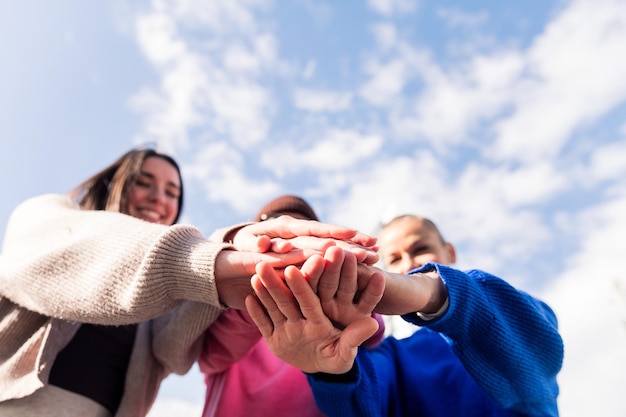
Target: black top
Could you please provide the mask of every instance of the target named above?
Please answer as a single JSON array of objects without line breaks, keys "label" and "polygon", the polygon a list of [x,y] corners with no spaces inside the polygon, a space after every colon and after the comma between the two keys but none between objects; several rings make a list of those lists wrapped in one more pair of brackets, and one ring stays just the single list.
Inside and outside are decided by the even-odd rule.
[{"label": "black top", "polygon": [[117,326],[107,326],[88,324],[82,324],[74,337],[64,349],[59,352],[52,367],[48,383],[94,400],[106,408],[114,415],[119,407],[124,390],[126,373],[134,344],[137,325]]}]

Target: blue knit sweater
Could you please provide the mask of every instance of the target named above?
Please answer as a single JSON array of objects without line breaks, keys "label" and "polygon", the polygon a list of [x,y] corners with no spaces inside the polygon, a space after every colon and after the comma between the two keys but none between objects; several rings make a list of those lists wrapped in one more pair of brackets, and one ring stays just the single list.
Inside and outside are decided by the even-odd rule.
[{"label": "blue knit sweater", "polygon": [[547,305],[516,289],[497,277],[478,270],[464,272],[436,264],[428,264],[415,272],[437,269],[449,291],[449,308],[442,317],[428,322],[421,320],[414,314],[403,316],[405,320],[424,327],[405,339],[387,338],[378,349],[360,350],[352,370],[345,375],[309,374],[308,379],[320,409],[330,417],[369,416],[477,417],[496,416],[558,416],[557,402],[558,388],[556,376],[561,367],[563,358],[563,342],[557,330],[557,321],[553,312]]}]

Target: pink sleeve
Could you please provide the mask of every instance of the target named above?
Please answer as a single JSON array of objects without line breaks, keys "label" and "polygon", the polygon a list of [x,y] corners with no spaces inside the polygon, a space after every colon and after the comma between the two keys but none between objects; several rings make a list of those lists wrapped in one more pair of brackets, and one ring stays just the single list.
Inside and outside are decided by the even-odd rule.
[{"label": "pink sleeve", "polygon": [[260,340],[261,334],[247,312],[243,310],[229,309],[220,314],[220,315],[206,331],[202,349],[198,361],[200,369],[204,374],[209,375],[222,372],[239,360]]},{"label": "pink sleeve", "polygon": [[384,321],[381,315],[377,313],[372,313],[372,317],[378,322],[379,326],[377,332],[364,342],[362,346],[369,348],[374,348],[378,346],[382,341],[384,339],[385,325]]}]

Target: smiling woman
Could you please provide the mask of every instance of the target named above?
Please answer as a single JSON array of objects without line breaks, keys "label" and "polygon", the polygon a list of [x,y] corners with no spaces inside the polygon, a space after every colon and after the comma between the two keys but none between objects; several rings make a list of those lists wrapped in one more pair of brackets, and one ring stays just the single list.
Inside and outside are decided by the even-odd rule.
[{"label": "smiling woman", "polygon": [[[130,150],[112,164],[76,187],[67,196],[50,194],[29,199],[15,209],[9,221],[0,259],[0,413],[3,417],[48,416],[145,416],[151,406],[161,381],[170,373],[184,374],[190,369],[201,347],[201,337],[225,306],[243,308],[244,298],[252,292],[249,281],[255,270],[255,264],[264,261],[278,267],[302,264],[310,255],[322,253],[320,247],[331,239],[346,241],[362,259],[372,259],[374,239],[344,227],[284,218],[254,224],[237,226],[218,231],[208,240],[192,225],[175,225],[182,207],[183,187],[179,167],[173,158],[150,149]],[[288,238],[309,236],[303,241]]]},{"label": "smiling woman", "polygon": [[128,192],[127,213],[134,217],[156,223],[169,225],[174,223],[178,216],[181,197],[181,187],[180,174],[177,168],[161,157],[149,157],[144,160],[140,173],[133,180]]},{"label": "smiling woman", "polygon": [[108,167],[85,181],[76,187],[70,192],[70,197],[80,200],[80,204],[84,209],[117,211],[155,223],[170,225],[177,222],[183,207],[183,185],[179,167],[176,161],[171,157],[151,149],[129,151]]}]

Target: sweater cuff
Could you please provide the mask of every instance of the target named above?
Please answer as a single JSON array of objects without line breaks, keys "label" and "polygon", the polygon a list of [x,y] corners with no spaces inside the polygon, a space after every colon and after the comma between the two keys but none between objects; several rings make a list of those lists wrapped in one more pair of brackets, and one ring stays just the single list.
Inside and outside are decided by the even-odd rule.
[{"label": "sweater cuff", "polygon": [[321,372],[313,373],[305,373],[308,377],[318,381],[334,383],[348,383],[357,381],[359,373],[356,361],[351,369],[351,370],[343,374],[333,374]]}]

